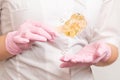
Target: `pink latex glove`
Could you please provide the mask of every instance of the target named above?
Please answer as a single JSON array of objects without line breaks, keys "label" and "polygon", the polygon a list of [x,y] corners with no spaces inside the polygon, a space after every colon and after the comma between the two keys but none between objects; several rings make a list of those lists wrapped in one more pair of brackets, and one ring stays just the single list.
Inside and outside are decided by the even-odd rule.
[{"label": "pink latex glove", "polygon": [[77,54],[71,55],[66,55],[61,58],[62,63],[63,62],[60,66],[62,68],[66,67],[70,67],[81,64],[82,66],[82,64],[85,65],[90,65],[98,63],[100,61],[104,61],[108,60],[108,59],[111,55],[111,49],[106,43],[102,42],[96,42],[91,44],[90,44],[81,49]]},{"label": "pink latex glove", "polygon": [[49,40],[53,40],[55,36],[55,33],[51,30],[49,29],[45,26],[38,22],[28,21],[26,22],[20,26],[20,28],[16,31],[11,32],[7,34],[6,41],[6,48],[8,51],[10,53],[14,55],[21,53],[22,51],[30,48],[33,42],[37,41],[44,42],[48,41]]}]

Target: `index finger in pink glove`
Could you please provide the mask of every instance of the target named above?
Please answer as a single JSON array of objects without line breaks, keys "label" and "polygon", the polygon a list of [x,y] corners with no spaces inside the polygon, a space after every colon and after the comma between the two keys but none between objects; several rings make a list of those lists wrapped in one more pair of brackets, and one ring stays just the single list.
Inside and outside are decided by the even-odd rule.
[{"label": "index finger in pink glove", "polygon": [[31,30],[27,30],[22,33],[21,36],[22,36],[29,39],[29,40],[38,41],[45,41],[53,39],[52,38],[52,36],[44,30],[44,29],[32,26],[30,26]]},{"label": "index finger in pink glove", "polygon": [[32,42],[37,41],[44,42],[48,40],[44,37],[36,34],[33,34],[29,32],[27,32],[24,36],[24,38],[19,35],[18,35],[14,37],[14,41],[17,43],[24,43],[22,44],[29,43],[30,41],[34,41]]},{"label": "index finger in pink glove", "polygon": [[45,30],[40,27],[38,27],[34,26],[27,22],[28,23],[24,23],[23,26],[22,24],[16,35],[16,37],[14,37],[15,41],[18,43],[25,43],[25,41],[21,41],[23,40],[27,40],[26,41],[26,43],[30,41],[28,40],[39,41],[47,41],[47,39],[51,40],[52,38],[50,34],[45,31]]},{"label": "index finger in pink glove", "polygon": [[69,67],[71,67],[77,64],[75,63],[68,62],[64,62],[59,66],[62,68]]},{"label": "index finger in pink glove", "polygon": [[72,59],[70,58],[73,58],[73,55],[65,55],[63,56],[59,59],[63,62],[68,62]]},{"label": "index finger in pink glove", "polygon": [[55,31],[54,31],[45,25],[41,23],[36,21],[37,22],[29,21],[34,25],[40,27],[41,27],[51,35],[53,39],[57,36],[56,35]]}]

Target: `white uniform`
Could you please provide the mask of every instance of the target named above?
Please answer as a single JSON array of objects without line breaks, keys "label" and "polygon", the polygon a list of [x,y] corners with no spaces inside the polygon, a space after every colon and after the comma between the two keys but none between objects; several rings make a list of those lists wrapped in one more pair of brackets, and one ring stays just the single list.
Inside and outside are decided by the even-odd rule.
[{"label": "white uniform", "polygon": [[76,53],[80,48],[89,43],[92,42],[99,40],[104,40],[109,43],[111,43],[117,46],[119,46],[118,33],[119,33],[118,28],[119,30],[117,19],[117,15],[116,11],[117,7],[114,7],[116,0],[4,0],[4,2],[2,6],[1,17],[1,22],[0,29],[2,34],[6,33],[13,30],[17,29],[17,27],[25,21],[28,20],[36,20],[41,22],[49,26],[54,29],[54,28],[64,24],[65,21],[68,20],[71,15],[75,13],[79,13],[84,15],[87,21],[87,28],[86,28],[74,38],[70,38],[63,36],[58,37],[55,41],[55,42],[51,44],[51,43],[36,42],[32,47],[33,48],[26,51],[25,51],[21,54],[7,60],[1,65],[3,73],[0,76],[0,80],[93,80],[93,78],[91,70],[89,66],[84,66],[82,65],[63,69],[58,66],[62,63],[59,59],[65,54],[70,53]]}]

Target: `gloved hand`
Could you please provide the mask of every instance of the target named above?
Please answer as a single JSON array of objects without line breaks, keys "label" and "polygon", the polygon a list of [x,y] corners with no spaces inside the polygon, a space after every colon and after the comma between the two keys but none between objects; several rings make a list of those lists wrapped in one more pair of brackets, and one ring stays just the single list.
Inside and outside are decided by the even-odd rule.
[{"label": "gloved hand", "polygon": [[88,65],[90,65],[98,63],[100,61],[104,61],[108,60],[108,59],[111,55],[111,48],[105,43],[100,41],[98,42],[92,43],[86,46],[80,50],[77,54],[71,55],[66,55],[61,58],[61,60],[63,63],[59,66],[63,68],[66,67],[71,67],[79,64],[83,65],[81,64],[85,65],[83,64]]},{"label": "gloved hand", "polygon": [[45,26],[38,22],[28,21],[26,22],[20,26],[20,27],[17,31],[9,32],[6,37],[6,48],[8,52],[14,55],[21,53],[22,51],[30,48],[32,43],[36,41],[45,42],[51,40],[53,40],[55,36],[55,33],[51,30],[49,29]]}]

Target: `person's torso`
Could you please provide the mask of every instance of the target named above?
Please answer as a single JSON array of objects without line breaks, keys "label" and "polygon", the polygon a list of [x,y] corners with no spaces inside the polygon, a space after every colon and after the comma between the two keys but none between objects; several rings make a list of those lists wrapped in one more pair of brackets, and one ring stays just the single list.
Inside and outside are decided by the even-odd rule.
[{"label": "person's torso", "polygon": [[[47,42],[46,43],[40,42],[36,42],[32,47],[32,49],[26,51],[21,54],[14,57],[6,61],[3,66],[4,66],[4,68],[3,79],[0,80],[93,80],[91,70],[89,66],[78,66],[70,68],[67,68],[63,69],[58,66],[61,64],[60,59],[64,54],[68,53],[75,53],[83,46],[87,44],[87,41],[85,40],[80,39],[76,38],[69,38],[64,36],[60,36],[56,39],[55,43],[51,43]],[[10,4],[13,5],[10,9],[11,13],[12,21],[13,26],[18,26],[26,20],[37,20],[49,26],[54,29],[56,27],[60,26],[64,24],[64,22],[68,20],[72,14],[77,13],[83,14],[85,17],[89,25],[94,25],[101,6],[102,0],[71,0],[67,1],[63,0],[11,0]],[[14,27],[15,30],[18,27]]]}]

